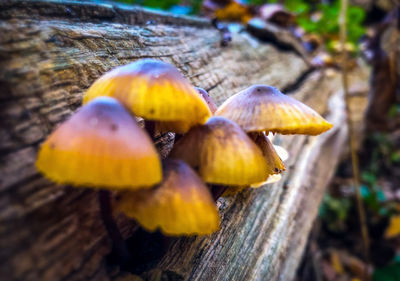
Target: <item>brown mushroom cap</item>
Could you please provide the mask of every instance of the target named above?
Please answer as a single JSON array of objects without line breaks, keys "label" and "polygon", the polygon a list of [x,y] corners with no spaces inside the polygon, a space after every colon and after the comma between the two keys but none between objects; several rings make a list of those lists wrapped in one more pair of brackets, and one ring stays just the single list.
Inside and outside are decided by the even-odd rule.
[{"label": "brown mushroom cap", "polygon": [[208,188],[190,167],[184,161],[169,159],[164,164],[164,179],[160,185],[152,189],[124,192],[121,197],[118,208],[128,216],[134,218],[145,228],[150,231],[154,231],[159,227],[163,233],[170,235],[190,235],[197,234],[204,235],[213,233],[219,229],[220,220],[217,209],[210,192]]},{"label": "brown mushroom cap", "polygon": [[232,185],[246,185],[267,180],[268,175],[264,172],[268,169],[261,150],[257,146],[240,128],[237,124],[223,117],[211,117],[204,125],[194,127],[176,143],[170,155],[171,158],[175,158],[182,159],[198,172],[201,177],[208,183]]},{"label": "brown mushroom cap", "polygon": [[81,108],[69,119],[55,130],[41,146],[36,164],[37,168],[47,177],[55,182],[69,184],[76,186],[116,189],[134,189],[151,186],[161,181],[162,176],[161,163],[156,150],[148,135],[140,128],[134,119],[124,107],[114,99],[107,97],[101,97],[90,102]]},{"label": "brown mushroom cap", "polygon": [[286,10],[282,5],[278,4],[265,4],[260,7],[259,12],[261,18],[266,21],[271,22],[280,26],[284,27],[288,27],[292,25],[294,25],[295,15]]},{"label": "brown mushroom cap", "polygon": [[113,69],[102,76],[89,88],[84,97],[84,103],[85,103],[99,96],[110,96],[117,99],[136,115],[148,120],[172,122],[172,125],[178,121],[185,123],[183,127],[178,127],[175,131],[182,133],[194,125],[199,124],[203,124],[211,114],[210,110],[204,100],[199,96],[194,88],[182,75],[174,66],[160,61],[148,59],[144,59],[122,66]]},{"label": "brown mushroom cap", "polygon": [[333,126],[311,108],[289,96],[283,94],[277,89],[273,87],[264,85],[254,85],[234,95],[228,99],[220,106],[215,114],[217,116],[223,116],[234,121],[247,132],[262,131],[285,134],[298,134],[317,135],[330,129]]}]

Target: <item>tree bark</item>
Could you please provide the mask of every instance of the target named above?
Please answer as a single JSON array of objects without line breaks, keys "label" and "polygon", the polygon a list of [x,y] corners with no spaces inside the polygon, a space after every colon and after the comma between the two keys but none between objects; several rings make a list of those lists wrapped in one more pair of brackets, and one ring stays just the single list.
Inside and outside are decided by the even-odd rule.
[{"label": "tree bark", "polygon": [[[0,276],[6,280],[126,280],[155,279],[166,276],[171,280],[289,280],[293,277],[306,240],[324,191],[335,168],[346,137],[342,96],[339,76],[327,77],[320,71],[311,72],[305,79],[303,74],[310,70],[305,61],[294,52],[282,51],[270,44],[262,43],[245,33],[234,33],[232,42],[225,48],[220,45],[221,35],[206,20],[172,15],[106,4],[70,2],[12,1],[0,1],[0,251]],[[39,145],[54,128],[74,112],[81,104],[82,95],[94,80],[113,67],[149,57],[175,64],[194,85],[207,89],[218,105],[233,94],[255,83],[269,84],[281,89],[292,88],[290,94],[314,108],[336,124],[332,130],[318,137],[292,136],[277,136],[274,141],[284,146],[290,154],[283,180],[273,185],[244,191],[236,196],[218,199],[222,222],[221,230],[212,236],[176,239],[167,254],[154,269],[139,276],[125,275],[106,263],[105,257],[112,248],[101,221],[96,193],[88,190],[56,185],[43,178],[36,170],[34,165]],[[130,237],[136,230],[135,224],[119,214],[114,214],[125,238]],[[161,153],[165,157],[170,143],[168,134],[157,143]],[[365,85],[367,78],[355,72],[350,83]],[[305,80],[298,87],[290,87],[298,84],[300,78]]]}]

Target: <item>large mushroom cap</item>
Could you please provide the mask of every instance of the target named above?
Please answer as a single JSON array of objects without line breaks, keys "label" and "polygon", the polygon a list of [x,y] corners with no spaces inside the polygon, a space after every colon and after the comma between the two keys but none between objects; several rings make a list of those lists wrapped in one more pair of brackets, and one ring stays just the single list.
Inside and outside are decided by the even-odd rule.
[{"label": "large mushroom cap", "polygon": [[118,208],[128,216],[134,218],[145,228],[151,231],[160,228],[163,233],[173,235],[211,234],[219,229],[220,220],[217,209],[208,188],[190,167],[181,160],[166,160],[164,167],[164,179],[160,185],[152,189],[125,192],[121,196]]},{"label": "large mushroom cap", "polygon": [[182,159],[194,168],[206,182],[215,184],[238,185],[246,185],[267,180],[268,176],[266,172],[267,168],[262,152],[257,146],[240,128],[237,124],[223,117],[211,117],[205,125],[194,127],[178,141],[171,152],[170,157],[175,158]]},{"label": "large mushroom cap", "polygon": [[138,126],[136,122],[126,109],[114,99],[107,97],[102,97],[94,100],[80,109],[69,119],[55,130],[41,146],[36,164],[37,168],[47,177],[55,182],[81,186],[101,187],[117,189],[132,189],[154,185],[161,181],[162,176],[161,163],[155,148],[147,134]]},{"label": "large mushroom cap", "polygon": [[144,59],[122,66],[115,68],[102,76],[89,88],[84,97],[84,103],[85,103],[99,96],[110,96],[117,99],[136,115],[149,120],[173,122],[182,121],[186,124],[184,128],[177,128],[177,130],[187,129],[196,124],[203,124],[211,114],[210,110],[205,102],[197,93],[197,92],[175,67],[171,65],[160,61],[148,59]]},{"label": "large mushroom cap", "polygon": [[259,131],[265,131],[284,134],[297,134],[318,135],[330,129],[333,126],[311,108],[289,96],[283,94],[277,89],[273,87],[264,85],[254,85],[234,95],[228,99],[220,106],[215,115],[219,116],[223,116],[234,121],[242,127],[246,132]]}]

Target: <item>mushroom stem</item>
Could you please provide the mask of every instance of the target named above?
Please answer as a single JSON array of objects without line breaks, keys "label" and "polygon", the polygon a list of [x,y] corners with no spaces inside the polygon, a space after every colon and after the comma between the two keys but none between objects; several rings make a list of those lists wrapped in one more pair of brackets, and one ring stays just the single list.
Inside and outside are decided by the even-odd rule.
[{"label": "mushroom stem", "polygon": [[112,252],[116,255],[119,264],[123,266],[130,264],[132,260],[132,256],[122,236],[114,219],[112,215],[111,198],[110,191],[106,190],[100,190],[98,193],[98,197],[100,208],[100,212],[102,220],[108,234],[112,241]]},{"label": "mushroom stem", "polygon": [[150,120],[145,120],[144,123],[144,127],[147,132],[153,141],[155,140],[155,134],[156,128],[155,130],[156,125],[155,127],[155,122]]},{"label": "mushroom stem", "polygon": [[215,201],[220,197],[221,197],[223,193],[224,193],[227,188],[227,186],[220,185],[214,184],[212,184],[211,187],[211,191],[213,198]]}]

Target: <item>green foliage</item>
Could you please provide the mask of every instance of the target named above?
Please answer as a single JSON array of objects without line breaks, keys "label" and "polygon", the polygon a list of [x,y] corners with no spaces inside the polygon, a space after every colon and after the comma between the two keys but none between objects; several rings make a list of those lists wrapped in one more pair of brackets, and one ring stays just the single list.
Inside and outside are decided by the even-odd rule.
[{"label": "green foliage", "polygon": [[[307,2],[303,1],[288,0],[284,2],[287,9],[297,14],[298,19],[298,23],[306,32],[318,34],[324,38],[327,44],[328,50],[332,50],[332,41],[337,40],[339,32],[339,24],[338,20],[340,11],[340,1],[336,0],[331,4],[324,3],[315,5],[312,10]],[[362,24],[365,17],[365,11],[361,8],[350,5],[348,9],[347,16],[348,42],[356,46],[356,43],[365,32],[365,30]],[[311,16],[310,11],[314,11],[314,16]]]},{"label": "green foliage", "polygon": [[298,0],[286,0],[284,3],[285,7],[288,11],[292,12],[298,15],[305,15],[310,11],[311,5],[310,7],[310,2],[307,2],[302,0],[296,1]]},{"label": "green foliage", "polygon": [[139,5],[155,9],[167,10],[173,6],[174,5],[178,4],[180,1],[181,0],[165,0],[161,1],[157,0],[116,0],[119,2],[130,4]]},{"label": "green foliage", "polygon": [[193,0],[185,1],[186,7],[189,9],[174,9],[175,7],[179,7],[178,5],[184,1],[178,0],[162,0],[164,1],[156,0],[117,0],[118,2],[122,2],[128,4],[138,5],[154,9],[165,10],[171,10],[171,8],[174,12],[186,14],[198,14],[201,8],[201,7],[203,0]]},{"label": "green foliage", "polygon": [[251,5],[255,5],[257,6],[262,5],[268,2],[269,3],[275,3],[278,1],[276,0],[269,0],[271,1],[263,0],[247,0],[249,1],[244,1],[247,3]]},{"label": "green foliage", "polygon": [[373,211],[376,215],[386,216],[392,214],[394,206],[387,202],[384,193],[378,183],[378,177],[382,172],[384,170],[389,169],[394,165],[400,163],[400,152],[391,141],[386,134],[380,133],[376,133],[369,137],[372,144],[370,145],[372,148],[370,152],[371,154],[371,159],[368,166],[364,168],[361,174],[361,180],[363,184],[361,187],[361,193],[365,203],[369,210]]},{"label": "green foliage", "polygon": [[336,231],[343,230],[351,205],[350,198],[336,198],[328,194],[325,194],[321,205],[319,211],[319,216],[326,222],[328,226],[332,231]]},{"label": "green foliage", "polygon": [[392,105],[389,111],[389,116],[390,118],[394,118],[400,115],[400,104],[396,104]]},{"label": "green foliage", "polygon": [[385,202],[386,198],[384,193],[380,187],[376,185],[374,185],[370,187],[366,185],[361,185],[361,194],[363,198],[364,202],[369,209],[374,211],[374,213],[379,215],[384,216],[388,215],[389,210],[385,207]]},{"label": "green foliage", "polygon": [[[297,15],[297,22],[306,32],[320,35],[325,41],[328,50],[332,50],[334,46],[334,42],[338,39],[339,27],[338,20],[340,8],[340,0],[336,0],[331,3],[321,3],[322,1],[288,0],[285,0],[283,3],[286,9]],[[143,6],[155,9],[168,10],[179,13],[188,14],[199,14],[203,0],[188,0],[184,1],[180,0],[116,0],[116,1]],[[347,19],[348,21],[348,42],[355,46],[360,37],[366,32],[362,24],[365,17],[365,11],[361,8],[350,5],[348,9]],[[247,4],[258,6],[268,3],[274,3],[279,2],[276,0],[246,0]],[[179,6],[183,3],[186,6]]]},{"label": "green foliage", "polygon": [[373,281],[399,281],[400,279],[400,263],[395,263],[375,270],[373,276]]},{"label": "green foliage", "polygon": [[191,15],[192,14],[198,14],[200,12],[202,5],[203,0],[191,0],[188,2],[190,2],[192,9]]},{"label": "green foliage", "polygon": [[[297,15],[297,23],[307,32],[317,34],[324,38],[328,50],[332,50],[334,45],[333,42],[339,38],[339,25],[338,21],[340,9],[340,0],[336,0],[331,3],[321,3],[322,1],[289,0],[288,0],[282,2],[287,10]],[[347,18],[348,23],[347,27],[348,31],[348,42],[354,46],[357,46],[357,42],[365,32],[365,29],[362,24],[365,17],[365,11],[360,7],[349,5],[348,9]],[[246,2],[253,5],[259,5],[267,3],[276,3],[276,0],[272,0],[268,1],[264,0],[250,0]]]}]

